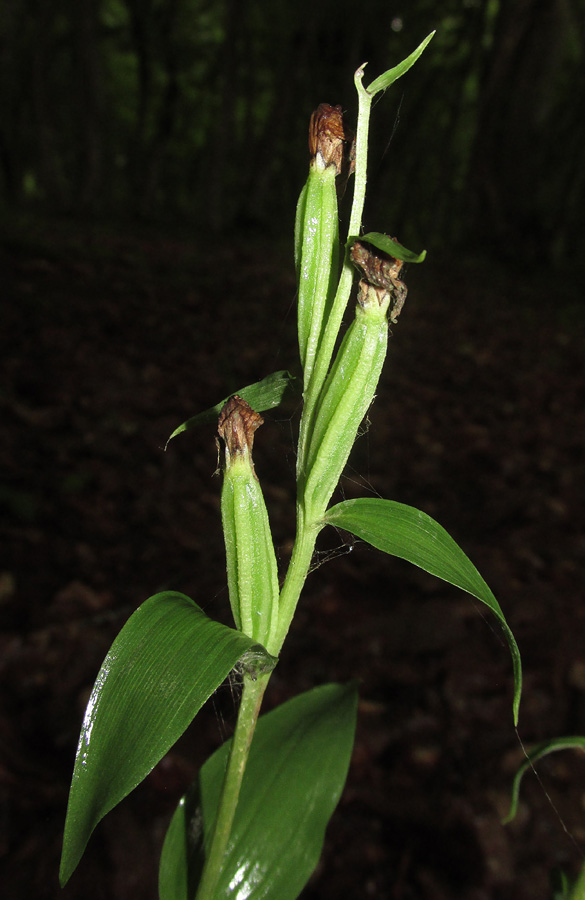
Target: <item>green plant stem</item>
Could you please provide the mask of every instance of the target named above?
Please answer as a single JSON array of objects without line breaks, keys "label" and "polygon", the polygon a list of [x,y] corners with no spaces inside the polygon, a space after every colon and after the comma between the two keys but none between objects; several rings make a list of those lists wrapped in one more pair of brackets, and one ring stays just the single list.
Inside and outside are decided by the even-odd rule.
[{"label": "green plant stem", "polygon": [[365,64],[359,67],[354,76],[354,82],[358,95],[358,114],[355,147],[355,159],[354,192],[348,232],[348,240],[354,237],[358,237],[361,227],[367,180],[367,161],[369,124],[372,101],[373,97],[362,84]]},{"label": "green plant stem", "polygon": [[270,675],[266,674],[258,677],[255,681],[248,675],[244,675],[242,696],[236,725],[215,819],[206,851],[206,858],[195,900],[214,900],[231,831],[247,760],[263,697]]},{"label": "green plant stem", "polygon": [[[244,676],[244,684],[237,722],[220,797],[202,874],[195,900],[213,900],[221,872],[224,858],[228,844],[247,760],[264,693],[271,674],[259,676],[255,682],[248,676]],[[290,563],[280,597],[278,633],[269,649],[274,655],[278,655],[290,626],[304,584],[309,571],[316,540],[320,527],[313,524],[306,526],[302,509],[298,513],[297,534]]]},{"label": "green plant stem", "polygon": [[278,655],[289,629],[303,587],[309,572],[317,537],[322,526],[312,523],[306,523],[304,508],[299,503],[297,511],[297,531],[293,551],[279,599],[279,620],[277,642],[277,646],[268,652]]},{"label": "green plant stem", "polygon": [[[299,444],[299,499],[297,507],[297,532],[292,555],[279,600],[279,617],[277,633],[268,651],[277,656],[289,630],[303,586],[309,572],[320,524],[307,520],[302,498],[304,487],[304,464],[312,430],[312,422],[317,401],[327,375],[341,323],[347,304],[353,279],[353,268],[349,259],[349,251],[352,243],[359,234],[365,198],[367,170],[368,129],[372,97],[362,85],[363,65],[355,74],[355,82],[358,93],[359,103],[356,143],[355,186],[343,266],[338,287],[305,397]],[[205,864],[195,900],[213,900],[230,835],[250,746],[258,717],[263,695],[270,676],[264,675],[253,681],[246,675],[236,727]]]}]

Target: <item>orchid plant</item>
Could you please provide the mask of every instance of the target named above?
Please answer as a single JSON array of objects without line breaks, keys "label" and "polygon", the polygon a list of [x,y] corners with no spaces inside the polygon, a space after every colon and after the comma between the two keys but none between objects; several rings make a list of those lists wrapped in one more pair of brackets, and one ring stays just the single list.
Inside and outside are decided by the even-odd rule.
[{"label": "orchid plant", "polygon": [[[467,556],[438,523],[421,511],[394,501],[366,497],[330,504],[362,421],[373,401],[388,348],[389,324],[394,331],[407,294],[401,275],[405,263],[421,263],[426,255],[410,252],[395,239],[381,233],[360,234],[367,178],[368,132],[372,100],[407,72],[427,47],[431,33],[409,57],[365,86],[365,65],[355,72],[358,114],[355,136],[344,120],[341,107],[321,104],[312,115],[309,130],[310,167],[299,199],[295,227],[295,257],[298,280],[298,337],[302,379],[281,370],[232,394],[177,428],[171,438],[215,419],[223,451],[221,511],[233,629],[210,619],[191,598],[171,590],[146,599],[124,626],[103,662],[87,707],[79,741],[67,812],[60,875],[62,886],[69,880],[97,823],[147,776],[190,724],[201,707],[234,669],[242,683],[235,734],[206,761],[170,821],[160,861],[159,890],[161,900],[216,900],[236,898],[295,900],[317,864],[327,824],[343,790],[353,745],[357,703],[355,684],[318,686],[260,717],[261,703],[288,632],[313,559],[317,538],[326,527],[341,528],[387,553],[404,558],[480,599],[497,616],[511,650],[515,682],[513,710],[517,720],[521,686],[520,652],[497,601]],[[296,471],[296,538],[286,573],[279,572],[267,509],[253,459],[253,441],[264,411],[275,407],[296,384],[302,392]],[[350,176],[354,177],[352,209],[345,241],[339,239],[338,192]],[[356,274],[358,281],[353,320],[341,336]]]}]

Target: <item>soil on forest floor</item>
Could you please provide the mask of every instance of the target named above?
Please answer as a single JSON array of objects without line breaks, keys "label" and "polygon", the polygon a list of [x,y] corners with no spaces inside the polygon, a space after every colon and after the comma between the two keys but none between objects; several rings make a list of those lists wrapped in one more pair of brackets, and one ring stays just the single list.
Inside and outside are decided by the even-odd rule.
[{"label": "soil on forest floor", "polygon": [[[576,284],[472,261],[438,265],[430,261],[407,272],[409,295],[400,320],[392,329],[389,361],[341,485],[344,497],[383,496],[419,507],[439,521],[468,553],[498,598],[523,654],[524,688],[518,737],[512,722],[512,668],[507,644],[488,610],[453,587],[336,532],[323,542],[267,697],[268,708],[325,681],[361,681],[358,730],[347,787],[328,831],[323,858],[303,894],[305,900],[372,897],[408,900],[548,900],[550,872],[557,866],[576,873],[585,850],[585,758],[577,752],[558,753],[539,764],[539,778],[525,778],[518,817],[504,828],[513,773],[524,758],[522,744],[585,731],[585,353],[585,308]],[[191,595],[211,616],[229,623],[213,427],[182,435],[163,450],[176,425],[277,368],[297,371],[294,274],[288,248],[257,237],[221,243],[53,223],[4,240],[2,251],[0,550],[0,880],[9,899],[155,900],[158,852],[173,808],[205,758],[231,732],[235,702],[230,687],[222,688],[175,747],[138,789],[98,826],[77,872],[61,893],[57,875],[65,808],[80,722],[96,673],[115,634],[142,600],[164,588]],[[298,400],[267,414],[255,441],[255,457],[283,570],[290,553],[294,527],[294,445]]]}]

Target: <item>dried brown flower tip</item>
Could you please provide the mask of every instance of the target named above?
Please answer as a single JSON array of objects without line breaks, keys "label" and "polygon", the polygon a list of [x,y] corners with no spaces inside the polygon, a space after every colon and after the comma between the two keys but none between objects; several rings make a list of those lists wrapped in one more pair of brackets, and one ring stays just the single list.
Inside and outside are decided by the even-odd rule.
[{"label": "dried brown flower tip", "polygon": [[226,448],[226,463],[229,464],[230,459],[236,456],[246,456],[251,460],[251,456],[255,432],[258,427],[263,424],[263,419],[247,402],[237,395],[227,401],[221,411],[218,421],[218,434],[224,440]]},{"label": "dried brown flower tip", "polygon": [[320,155],[325,166],[334,165],[336,169],[336,174],[341,174],[344,160],[345,145],[353,140],[353,135],[344,125],[341,105],[333,106],[323,103],[312,113],[309,129],[309,148],[312,159]]},{"label": "dried brown flower tip", "polygon": [[386,293],[390,295],[389,317],[392,322],[396,323],[407,296],[407,287],[399,278],[402,268],[403,262],[377,249],[371,249],[365,244],[359,241],[355,241],[351,248],[350,254],[353,263],[360,269],[364,276],[364,280],[360,281],[358,300],[362,306],[366,306],[371,301],[372,293],[369,288],[375,289],[379,305],[383,305]]},{"label": "dried brown flower tip", "polygon": [[351,248],[350,254],[352,261],[363,273],[367,281],[372,285],[390,290],[399,277],[403,262],[379,250],[372,250],[365,244],[359,241],[355,241]]},{"label": "dried brown flower tip", "polygon": [[377,307],[381,307],[388,303],[389,296],[389,292],[383,288],[374,286],[364,279],[361,279],[358,284],[358,289],[357,300],[362,309],[371,309]]}]

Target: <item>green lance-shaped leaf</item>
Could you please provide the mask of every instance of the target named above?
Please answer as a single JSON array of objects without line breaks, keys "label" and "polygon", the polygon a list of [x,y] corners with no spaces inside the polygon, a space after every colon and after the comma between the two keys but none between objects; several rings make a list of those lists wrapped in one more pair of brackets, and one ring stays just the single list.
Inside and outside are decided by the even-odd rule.
[{"label": "green lance-shaped leaf", "polygon": [[377,93],[386,89],[408,71],[421,55],[435,34],[434,30],[422,42],[408,57],[399,64],[391,69],[386,71],[372,82],[366,89],[369,95],[373,96]]},{"label": "green lance-shaped leaf", "polygon": [[[331,684],[319,687],[294,698],[259,719],[251,747],[229,843],[215,900],[232,900],[237,897],[253,900],[296,900],[315,867],[322,850],[325,828],[339,800],[347,775],[355,731],[357,696],[356,687]],[[214,818],[229,748],[228,741],[205,763],[193,788],[180,803],[169,827],[162,852],[159,876],[159,900],[192,900],[201,870],[205,841]]]},{"label": "green lance-shaped leaf", "polygon": [[226,552],[228,582],[230,602],[236,625],[243,632],[268,648],[272,648],[278,622],[278,603],[279,589],[276,557],[266,508],[260,484],[255,473],[252,455],[254,432],[264,422],[248,403],[236,396],[230,399],[219,416],[218,431],[225,444],[225,463],[221,501],[222,520]]},{"label": "green lance-shaped leaf", "polygon": [[304,388],[308,386],[323,330],[332,304],[339,273],[338,209],[336,179],[342,168],[345,144],[348,139],[343,123],[341,108],[321,104],[311,117],[309,132],[309,144],[311,155],[309,175],[298,202],[295,226],[295,259],[298,281],[298,334],[300,357],[304,372]]},{"label": "green lance-shaped leaf", "polygon": [[[240,389],[236,395],[247,401],[256,412],[261,412],[278,406],[286,394],[294,390],[297,379],[285,370],[280,370],[257,382]],[[194,416],[176,428],[168,439],[165,448],[173,438],[184,432],[209,423],[216,423],[219,415],[227,400],[236,394],[227,396],[214,406]]]},{"label": "green lance-shaped leaf", "polygon": [[91,834],[98,822],[142,781],[182,734],[203,704],[227,676],[233,667],[251,651],[262,654],[264,665],[276,662],[249,637],[208,618],[192,600],[178,592],[163,592],[151,597],[132,615],[115,640],[102,665],[89,700],[80,735],[69,798],[60,871],[60,884],[65,885],[78,863]]},{"label": "green lance-shaped leaf", "polygon": [[487,605],[497,617],[506,637],[512,657],[515,683],[513,710],[515,723],[517,724],[522,682],[520,654],[516,642],[497,601],[487,584],[461,548],[438,523],[422,511],[397,502],[373,498],[362,498],[343,502],[328,510],[324,518],[324,522],[343,529],[366,541],[379,550],[406,560],[469,593]]},{"label": "green lance-shaped leaf", "polygon": [[520,786],[524,775],[528,769],[533,769],[536,761],[551,753],[567,749],[578,749],[585,751],[585,736],[569,736],[557,738],[542,742],[531,749],[526,759],[519,768],[515,775],[513,784],[510,808],[508,814],[503,821],[503,824],[507,824],[515,818],[518,806]]},{"label": "green lance-shaped leaf", "polygon": [[358,428],[373,400],[387,350],[388,332],[387,314],[391,299],[390,292],[362,281],[354,320],[345,335],[324,386],[314,414],[312,430],[308,439],[304,480],[301,484],[301,495],[308,521],[320,519],[338,482],[356,437]]},{"label": "green lance-shaped leaf", "polygon": [[422,263],[426,258],[426,250],[418,254],[409,250],[394,239],[384,234],[372,232],[360,237],[360,241],[368,243],[387,254],[397,259],[407,263]]}]

